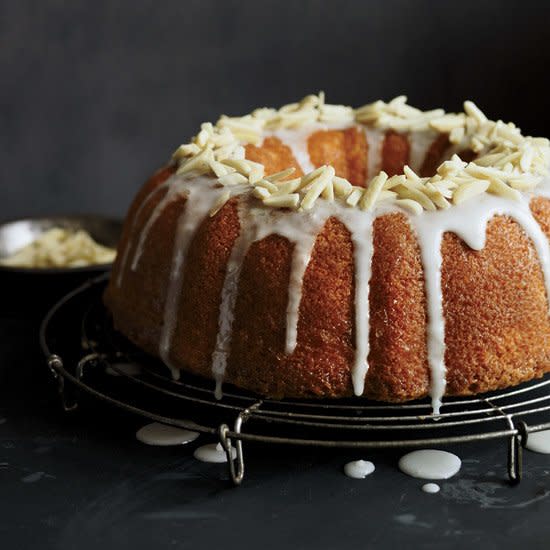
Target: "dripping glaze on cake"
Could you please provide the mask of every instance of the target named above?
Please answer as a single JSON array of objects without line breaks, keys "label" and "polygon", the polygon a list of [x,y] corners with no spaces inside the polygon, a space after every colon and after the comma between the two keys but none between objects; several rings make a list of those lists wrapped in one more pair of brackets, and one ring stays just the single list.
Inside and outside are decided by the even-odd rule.
[{"label": "dripping glaze on cake", "polygon": [[[216,394],[219,399],[234,348],[235,325],[243,322],[237,317],[243,279],[250,269],[246,261],[259,245],[273,239],[283,239],[289,246],[288,275],[283,341],[279,350],[266,349],[274,359],[273,369],[291,359],[300,351],[304,294],[317,247],[330,224],[339,223],[347,233],[352,246],[353,276],[348,289],[353,298],[351,317],[342,326],[351,323],[352,351],[346,358],[350,388],[334,392],[312,391],[322,396],[364,395],[373,342],[380,348],[372,331],[372,277],[377,253],[374,242],[378,220],[403,218],[415,238],[422,271],[426,313],[425,348],[430,387],[409,396],[384,395],[398,401],[430,394],[434,412],[438,413],[447,388],[445,291],[443,287],[445,262],[442,252],[447,233],[455,234],[472,252],[485,249],[489,225],[496,219],[510,220],[519,225],[537,255],[546,295],[550,296],[550,262],[547,236],[540,218],[534,215],[531,202],[537,197],[550,197],[547,139],[524,137],[513,125],[490,121],[470,102],[465,102],[465,113],[445,115],[440,109],[424,113],[406,105],[404,98],[372,104],[354,111],[348,107],[326,105],[320,94],[279,110],[261,109],[245,117],[220,119],[216,126],[205,124],[192,143],[179,147],[162,180],[146,190],[127,219],[128,237],[124,239],[106,298],[117,319],[117,297],[124,292],[127,281],[149,267],[146,262],[156,230],[170,208],[178,207],[173,232],[164,278],[166,295],[159,316],[157,353],[175,374],[186,365],[172,359],[180,338],[178,330],[184,293],[189,292],[185,280],[193,244],[206,226],[233,216],[237,234],[220,248],[226,258],[217,271],[221,272],[213,332],[210,336],[208,370],[216,382]],[[485,391],[506,385],[506,379],[486,388],[475,380],[456,393],[475,393],[478,386]],[[239,345],[257,346],[252,335],[239,330]],[[117,326],[139,344],[142,337],[119,321]],[[339,335],[321,332],[319,338],[338,339]],[[237,373],[228,381],[246,386]],[[287,394],[276,387],[274,391],[259,389],[260,393]],[[537,373],[550,369],[550,360]],[[483,350],[473,350],[472,354],[482,356]],[[295,393],[312,394],[300,388]],[[370,388],[367,396],[377,398]],[[205,367],[196,370],[206,376]],[[217,236],[207,233],[208,240]]]}]

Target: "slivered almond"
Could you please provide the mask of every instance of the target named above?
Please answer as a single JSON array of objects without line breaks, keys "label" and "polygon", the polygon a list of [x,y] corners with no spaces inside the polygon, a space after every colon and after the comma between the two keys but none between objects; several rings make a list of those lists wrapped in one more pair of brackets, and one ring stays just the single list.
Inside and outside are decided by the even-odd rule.
[{"label": "slivered almond", "polygon": [[413,200],[409,199],[396,199],[394,204],[408,211],[413,214],[418,215],[422,214],[423,210],[422,206],[417,202]]},{"label": "slivered almond", "polygon": [[404,185],[400,185],[393,190],[398,194],[399,198],[413,200],[419,203],[425,210],[432,211],[436,209],[434,204],[430,198],[422,191],[418,190],[417,188],[411,187]]},{"label": "slivered almond", "polygon": [[218,178],[218,180],[222,185],[227,186],[232,186],[237,185],[244,184],[248,183],[248,179],[243,175],[237,172],[234,172]]},{"label": "slivered almond", "polygon": [[320,195],[327,184],[334,176],[335,172],[333,166],[326,166],[321,174],[314,180],[310,184],[310,186],[303,199],[300,205],[302,209],[307,210],[311,209],[315,201]]},{"label": "slivered almond", "polygon": [[359,208],[363,210],[372,210],[383,187],[388,178],[388,174],[383,171],[373,178],[366,188],[359,202]]},{"label": "slivered almond", "polygon": [[471,182],[462,184],[454,191],[452,199],[455,205],[460,204],[465,201],[485,192],[489,186],[489,182],[485,180],[472,180]]},{"label": "slivered almond", "polygon": [[300,196],[296,193],[284,195],[275,196],[271,196],[265,199],[264,199],[263,203],[269,206],[280,208],[290,208],[295,209],[298,207],[300,200]]},{"label": "slivered almond", "polygon": [[355,207],[358,203],[363,194],[364,190],[363,188],[358,187],[354,187],[346,199],[346,204],[350,206]]}]

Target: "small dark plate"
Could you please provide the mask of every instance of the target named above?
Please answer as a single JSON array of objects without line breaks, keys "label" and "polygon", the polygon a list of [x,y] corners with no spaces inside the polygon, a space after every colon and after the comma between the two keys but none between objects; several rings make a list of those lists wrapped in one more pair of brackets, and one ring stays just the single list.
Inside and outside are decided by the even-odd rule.
[{"label": "small dark plate", "polygon": [[[0,266],[0,314],[6,316],[18,315],[37,317],[43,315],[45,311],[63,295],[73,288],[80,285],[88,279],[110,270],[112,263],[74,267],[52,268],[37,268]],[[0,224],[0,259],[9,256],[36,239],[45,232],[55,227],[73,230],[85,229],[97,243],[116,249],[122,228],[122,221],[95,215],[74,215],[31,218],[11,221]]]}]

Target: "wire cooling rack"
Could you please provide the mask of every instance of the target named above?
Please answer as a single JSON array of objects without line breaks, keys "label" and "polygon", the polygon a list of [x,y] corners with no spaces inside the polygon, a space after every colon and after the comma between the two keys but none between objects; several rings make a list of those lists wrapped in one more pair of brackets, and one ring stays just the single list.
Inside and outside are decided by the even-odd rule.
[{"label": "wire cooling rack", "polygon": [[[40,342],[50,370],[57,383],[63,407],[68,411],[76,409],[80,398],[87,394],[135,414],[159,422],[217,436],[227,455],[230,477],[237,486],[243,480],[245,468],[243,442],[248,441],[305,446],[355,448],[416,448],[485,440],[506,439],[508,443],[508,477],[512,483],[519,483],[522,471],[522,450],[530,433],[550,428],[550,378],[474,398],[446,398],[439,415],[433,416],[428,400],[401,404],[382,404],[362,399],[328,400],[278,400],[264,399],[231,386],[226,386],[222,400],[214,398],[214,382],[183,374],[181,380],[174,380],[168,369],[157,360],[138,350],[113,329],[110,316],[102,304],[101,298],[108,276],[102,275],[65,296],[50,310],[40,326]],[[128,371],[126,364],[139,365],[139,372]]]}]

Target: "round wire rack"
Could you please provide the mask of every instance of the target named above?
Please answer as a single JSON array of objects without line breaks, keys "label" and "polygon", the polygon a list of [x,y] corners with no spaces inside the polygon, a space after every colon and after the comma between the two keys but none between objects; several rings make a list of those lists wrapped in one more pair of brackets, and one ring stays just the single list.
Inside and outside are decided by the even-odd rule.
[{"label": "round wire rack", "polygon": [[508,440],[508,477],[512,483],[520,482],[522,469],[522,450],[530,433],[550,428],[550,377],[514,388],[473,398],[445,398],[440,415],[434,416],[427,400],[401,404],[385,404],[359,399],[323,400],[279,400],[265,399],[230,386],[225,387],[222,400],[215,399],[213,382],[182,373],[180,380],[175,380],[164,364],[139,350],[113,329],[111,318],[101,302],[108,275],[101,275],[63,297],[48,313],[41,324],[40,342],[50,370],[57,383],[62,405],[66,411],[74,410],[85,393],[127,411],[158,422],[217,436],[227,455],[230,477],[235,484],[241,484],[245,470],[243,441],[305,446],[355,448],[414,448],[499,439]]}]

